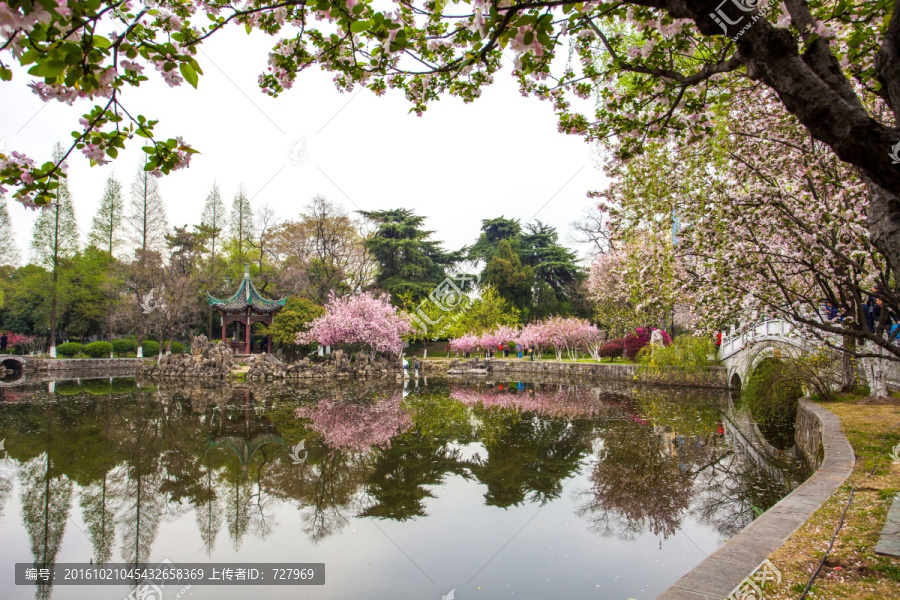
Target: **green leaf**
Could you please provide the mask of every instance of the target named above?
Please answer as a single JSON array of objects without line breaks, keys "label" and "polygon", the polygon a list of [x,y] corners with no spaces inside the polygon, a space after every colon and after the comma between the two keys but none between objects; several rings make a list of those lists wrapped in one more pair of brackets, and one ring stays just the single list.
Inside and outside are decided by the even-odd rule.
[{"label": "green leaf", "polygon": [[351,33],[360,33],[365,31],[372,26],[373,22],[369,20],[363,21],[357,21],[351,24],[350,29]]},{"label": "green leaf", "polygon": [[182,75],[189,84],[196,89],[198,85],[198,75],[192,66],[187,63],[180,63],[179,68]]}]

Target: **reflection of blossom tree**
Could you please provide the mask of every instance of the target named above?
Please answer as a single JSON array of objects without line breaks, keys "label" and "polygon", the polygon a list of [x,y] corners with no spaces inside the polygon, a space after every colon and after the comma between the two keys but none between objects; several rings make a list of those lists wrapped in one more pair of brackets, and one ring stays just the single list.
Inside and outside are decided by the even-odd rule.
[{"label": "reflection of blossom tree", "polygon": [[618,425],[607,430],[604,440],[605,460],[594,465],[591,475],[592,486],[587,500],[579,509],[579,514],[591,518],[593,528],[605,535],[617,535],[624,539],[632,539],[647,527],[654,534],[666,538],[675,533],[693,498],[693,478],[690,470],[684,467],[693,448],[687,447],[687,452],[673,453],[666,451],[664,438],[655,434],[652,427],[639,425],[632,420],[622,420]]},{"label": "reflection of blossom tree", "polygon": [[538,385],[520,391],[515,388],[460,386],[454,386],[451,391],[451,397],[469,406],[480,405],[487,409],[495,407],[508,408],[555,417],[586,417],[598,414],[603,408],[603,403],[591,392],[590,388],[568,385]]},{"label": "reflection of blossom tree", "polygon": [[389,447],[393,436],[406,430],[411,424],[410,415],[401,408],[402,394],[397,391],[388,398],[371,402],[337,401],[330,399],[323,399],[313,406],[302,406],[296,409],[295,414],[298,418],[305,418],[311,421],[312,428],[319,432],[326,444],[334,450],[353,450],[366,453],[374,447]]}]

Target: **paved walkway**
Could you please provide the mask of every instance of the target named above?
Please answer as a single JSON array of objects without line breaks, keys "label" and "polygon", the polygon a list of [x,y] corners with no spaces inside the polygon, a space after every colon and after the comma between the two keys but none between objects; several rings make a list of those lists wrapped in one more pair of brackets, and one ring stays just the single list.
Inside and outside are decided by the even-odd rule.
[{"label": "paved walkway", "polygon": [[900,493],[894,499],[888,513],[879,541],[874,550],[876,553],[900,557]]},{"label": "paved walkway", "polygon": [[826,409],[804,398],[801,403],[818,418],[821,425],[824,458],[820,467],[809,479],[752,523],[660,595],[655,600],[724,600],[764,563],[771,553],[785,543],[834,492],[840,487],[853,471],[855,457],[852,448],[843,433],[838,417]]}]

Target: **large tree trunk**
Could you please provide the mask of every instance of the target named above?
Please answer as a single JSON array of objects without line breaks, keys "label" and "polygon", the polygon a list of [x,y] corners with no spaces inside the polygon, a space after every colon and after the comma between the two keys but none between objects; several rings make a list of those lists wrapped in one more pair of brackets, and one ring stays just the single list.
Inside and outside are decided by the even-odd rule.
[{"label": "large tree trunk", "polygon": [[853,355],[856,350],[856,339],[850,335],[845,335],[843,338],[843,347],[841,371],[841,383],[840,392],[851,392],[856,386],[856,363]]}]

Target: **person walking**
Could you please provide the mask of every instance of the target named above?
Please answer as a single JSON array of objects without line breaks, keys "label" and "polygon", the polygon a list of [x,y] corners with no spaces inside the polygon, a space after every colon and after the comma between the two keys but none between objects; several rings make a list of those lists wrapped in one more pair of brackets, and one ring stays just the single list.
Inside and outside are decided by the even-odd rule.
[{"label": "person walking", "polygon": [[5,354],[7,350],[8,338],[7,334],[4,331],[0,337],[0,354]]}]

